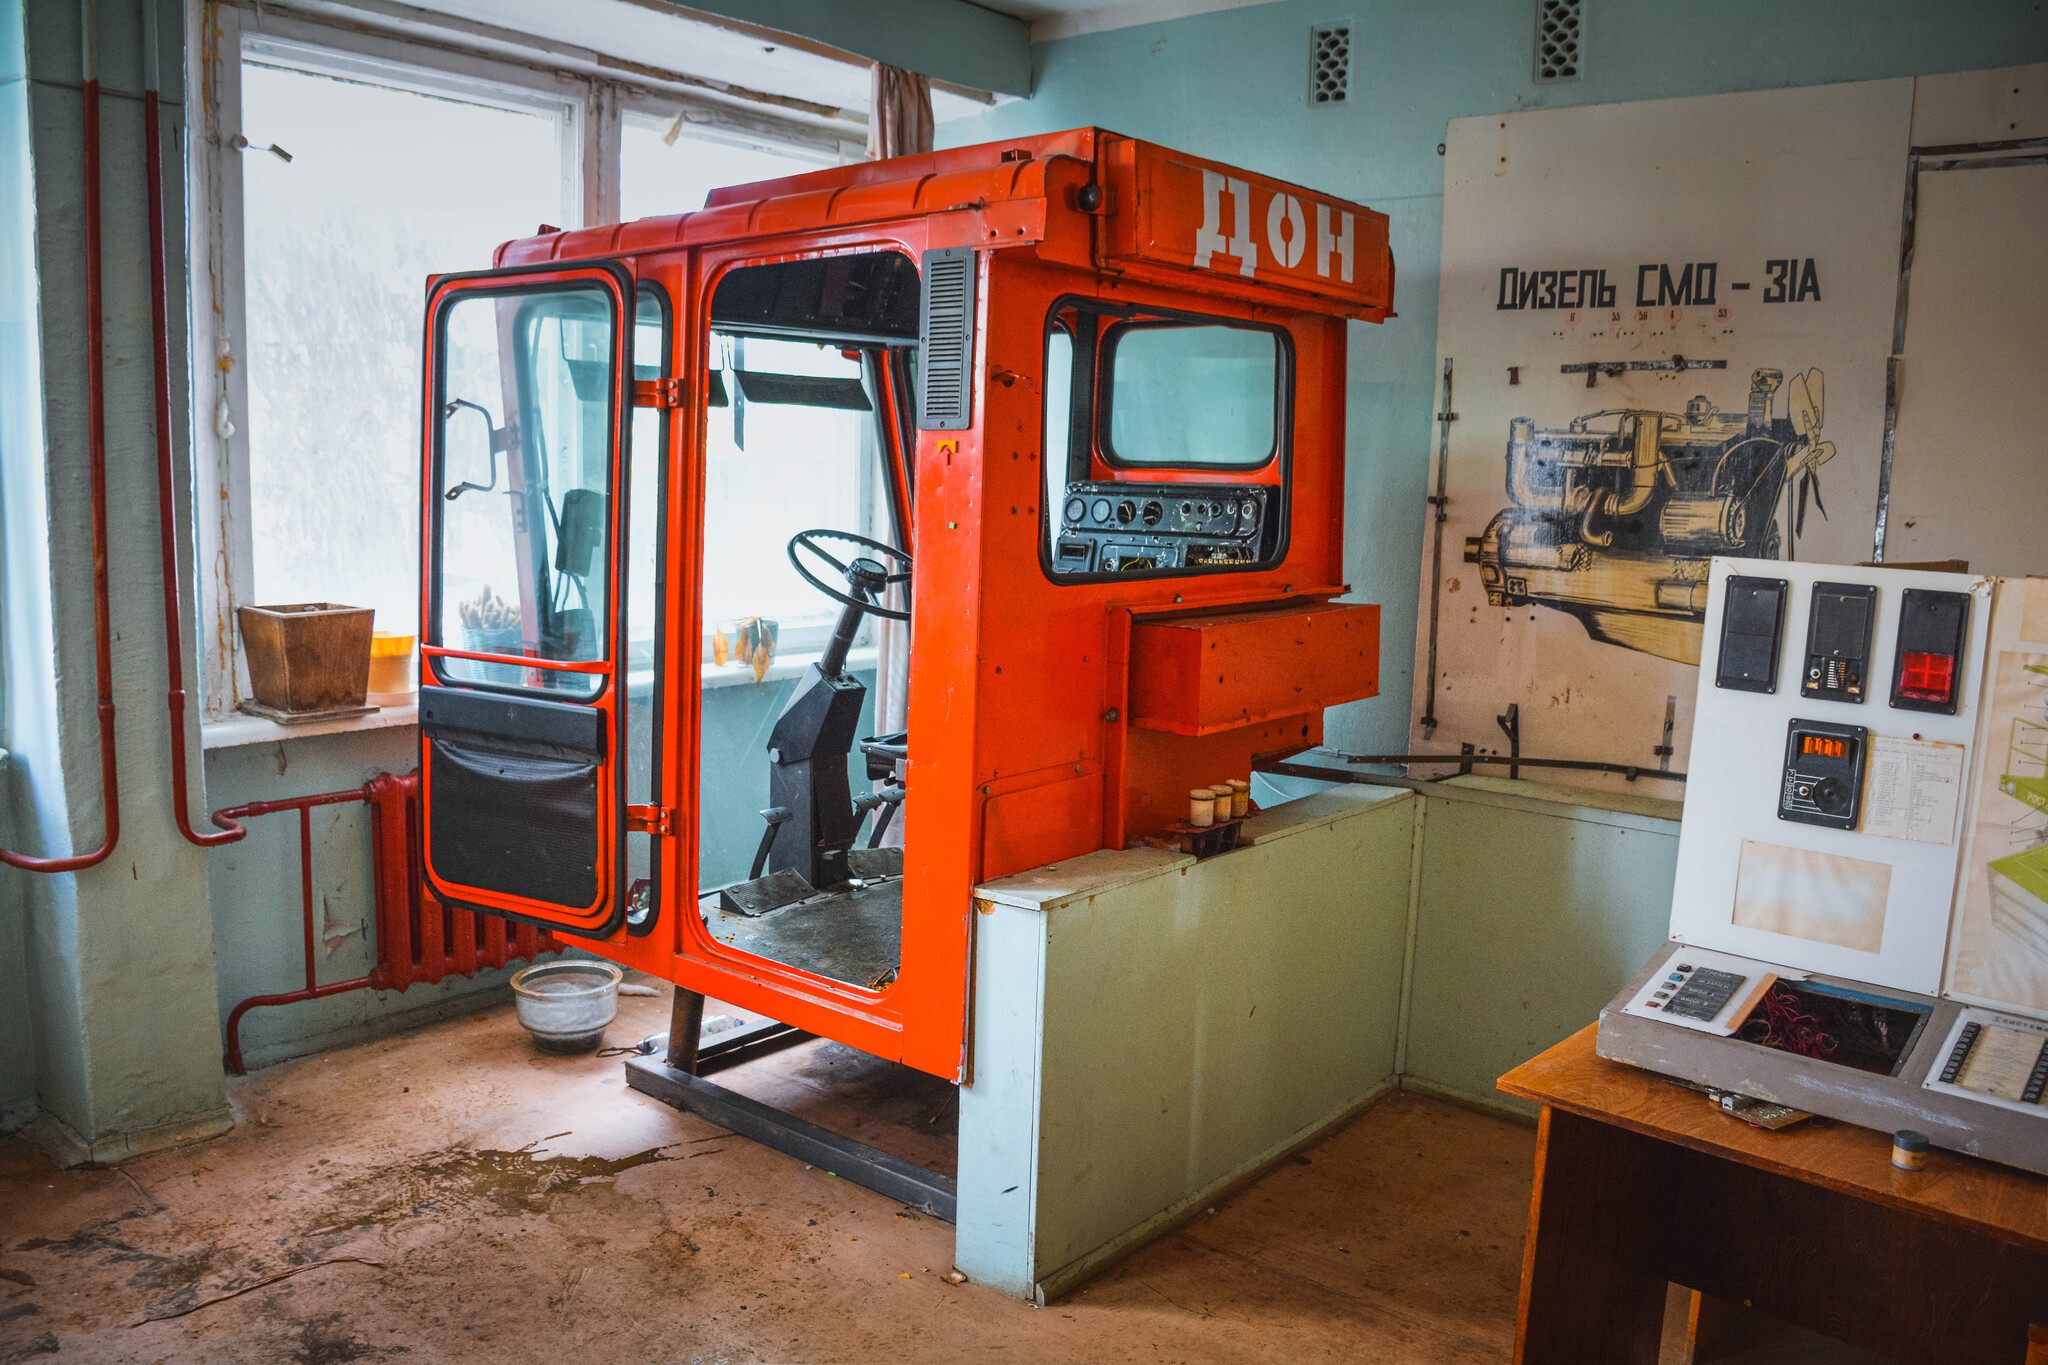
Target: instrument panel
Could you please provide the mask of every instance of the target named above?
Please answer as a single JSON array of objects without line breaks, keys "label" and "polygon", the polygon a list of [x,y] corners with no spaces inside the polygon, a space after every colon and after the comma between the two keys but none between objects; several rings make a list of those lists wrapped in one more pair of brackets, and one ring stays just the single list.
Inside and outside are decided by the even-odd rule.
[{"label": "instrument panel", "polygon": [[1062,500],[1049,566],[1052,575],[1067,576],[1219,571],[1253,566],[1266,559],[1277,534],[1272,500],[1277,491],[1272,485],[1105,482],[1070,482]]}]

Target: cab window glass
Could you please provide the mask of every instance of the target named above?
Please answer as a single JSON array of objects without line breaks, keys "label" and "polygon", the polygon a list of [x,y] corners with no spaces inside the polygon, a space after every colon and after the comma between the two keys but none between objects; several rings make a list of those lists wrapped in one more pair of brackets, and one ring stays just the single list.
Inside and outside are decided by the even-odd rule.
[{"label": "cab window glass", "polygon": [[1275,452],[1281,365],[1276,334],[1266,330],[1216,325],[1141,324],[1120,327],[1108,332],[1107,451],[1114,463],[1126,466],[1245,469],[1265,464]]},{"label": "cab window glass", "polygon": [[[1055,325],[1048,338],[1042,386],[1044,398],[1044,440],[1043,463],[1046,484],[1044,505],[1049,509],[1058,508],[1064,495],[1070,467],[1072,378],[1073,372],[1073,338],[1064,325]],[[1057,516],[1044,517],[1049,535],[1057,531]]]},{"label": "cab window glass", "polygon": [[[598,661],[608,658],[608,548],[615,322],[610,294],[595,286],[461,298],[442,313],[442,382],[439,397],[440,453],[438,625],[440,641],[464,652],[565,661]],[[602,685],[598,675],[519,667],[514,663],[449,658],[441,666],[449,680],[592,694]]]}]

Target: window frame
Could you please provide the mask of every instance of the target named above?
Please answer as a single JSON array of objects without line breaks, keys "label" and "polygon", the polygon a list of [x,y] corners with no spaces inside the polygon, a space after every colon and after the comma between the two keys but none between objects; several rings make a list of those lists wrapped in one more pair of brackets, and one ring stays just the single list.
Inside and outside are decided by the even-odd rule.
[{"label": "window frame", "polygon": [[[450,686],[574,704],[594,704],[605,690],[603,685],[584,693],[537,687],[529,683],[505,683],[447,675],[440,660],[423,655],[421,683]],[[432,547],[431,560],[423,566],[427,587],[422,599],[427,609],[417,631],[421,644],[449,645],[441,635],[440,624],[445,618],[443,559],[446,531],[427,537]],[[541,287],[522,285],[464,293],[461,302],[518,298],[529,302],[550,295],[588,292],[602,294],[612,311],[613,347],[618,345],[617,329],[637,325],[635,320],[621,319],[608,294],[581,281]],[[598,659],[579,662],[605,663],[623,674],[630,666],[624,575],[620,574],[620,600],[607,606],[618,623],[615,630],[600,633],[605,653]],[[448,326],[455,304],[440,310],[430,344],[434,348],[435,410],[439,411],[447,400],[447,348]],[[524,407],[530,400],[529,388],[535,381],[535,368],[527,351],[528,339],[517,333],[525,328],[523,322],[515,332],[513,360]],[[450,418],[437,416],[433,425],[431,487],[446,488],[446,433]],[[618,408],[619,377],[613,375],[608,382],[606,430],[614,429],[622,421]],[[631,518],[630,498],[615,484],[619,468],[608,474],[605,492],[609,505],[625,501],[626,518]],[[637,304],[643,286],[617,271],[628,298]],[[603,263],[571,262],[557,269],[582,271],[603,267]],[[446,508],[436,504],[429,513],[439,525]],[[521,420],[522,440],[529,424]],[[533,273],[543,273],[548,267],[533,267]],[[622,468],[627,461],[621,457],[615,464]],[[514,452],[506,451],[508,466]],[[611,530],[606,528],[608,547]],[[629,342],[627,355],[633,357]]]},{"label": "window frame", "polygon": [[[620,79],[549,57],[558,45],[498,29],[484,52],[454,18],[400,27],[375,10],[324,17],[230,1],[187,7],[188,88],[204,96],[190,116],[197,145],[187,160],[187,250],[193,263],[189,320],[192,355],[214,357],[215,364],[193,366],[194,532],[199,602],[197,653],[203,744],[208,726],[262,724],[237,715],[238,702],[252,695],[237,622],[237,607],[259,601],[254,580],[248,381],[244,359],[248,334],[242,157],[263,151],[234,145],[243,131],[242,74],[245,64],[277,67],[552,118],[557,122],[561,168],[556,225],[566,229],[618,221],[623,120],[666,122],[683,116],[691,135],[833,165],[860,154],[844,129],[695,91],[688,76],[647,69],[644,79]],[[361,728],[412,721],[409,707],[337,727]],[[249,736],[222,730],[218,743],[244,742]]]},{"label": "window frame", "polygon": [[[1136,482],[1176,482],[1175,475],[1196,475],[1191,484],[1263,483],[1275,489],[1277,527],[1271,556],[1241,565],[1159,569],[1126,573],[1058,573],[1052,564],[1061,510],[1053,497],[1042,497],[1036,551],[1042,576],[1057,587],[1082,587],[1111,583],[1272,571],[1284,563],[1291,550],[1294,418],[1298,372],[1292,333],[1284,326],[1163,307],[1119,303],[1088,295],[1064,294],[1053,299],[1046,313],[1040,352],[1040,380],[1049,372],[1051,340],[1056,333],[1068,334],[1072,346],[1071,393],[1068,409],[1068,474],[1062,485],[1092,481],[1098,452],[1113,475],[1130,476]],[[1276,398],[1275,449],[1256,466],[1126,464],[1114,460],[1107,449],[1107,381],[1103,360],[1107,336],[1116,326],[1145,325],[1226,325],[1276,334]],[[1085,345],[1080,329],[1070,328],[1062,315],[1071,309],[1079,320],[1094,316]],[[1043,397],[1039,410],[1040,451],[1050,450]]]}]

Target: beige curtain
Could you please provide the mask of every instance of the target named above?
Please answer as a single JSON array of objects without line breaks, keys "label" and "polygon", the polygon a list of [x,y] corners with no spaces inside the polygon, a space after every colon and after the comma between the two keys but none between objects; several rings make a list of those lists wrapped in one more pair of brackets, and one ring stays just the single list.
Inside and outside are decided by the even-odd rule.
[{"label": "beige curtain", "polygon": [[933,148],[934,124],[929,83],[925,76],[881,63],[873,67],[867,158],[873,160],[930,152]]},{"label": "beige curtain", "polygon": [[[928,79],[922,75],[879,63],[873,69],[867,157],[872,160],[924,153],[933,149],[934,124]],[[908,626],[898,621],[879,621],[876,711],[879,733],[894,733],[907,729]],[[900,816],[892,825],[887,843],[900,844],[903,822]],[[885,602],[900,609],[903,604],[901,590],[891,587]]]}]

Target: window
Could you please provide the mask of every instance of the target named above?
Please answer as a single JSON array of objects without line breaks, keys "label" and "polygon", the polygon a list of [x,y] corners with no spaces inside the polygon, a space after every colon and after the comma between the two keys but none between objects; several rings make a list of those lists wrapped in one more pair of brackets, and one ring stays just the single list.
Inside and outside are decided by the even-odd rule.
[{"label": "window", "polygon": [[[247,311],[249,528],[254,573],[247,602],[268,604],[330,599],[374,608],[376,629],[412,633],[418,615],[418,417],[422,283],[434,271],[486,267],[495,245],[560,215],[558,142],[565,111],[513,110],[253,62],[242,70],[243,125],[293,158],[257,153],[243,157],[245,306]],[[457,423],[466,444],[483,430],[473,414]]]},{"label": "window", "polygon": [[[771,97],[733,87],[706,94],[699,77],[640,66],[630,74],[501,29],[491,57],[420,10],[401,19],[354,7],[340,26],[288,7],[227,3],[207,10],[219,38],[197,57],[206,126],[191,167],[194,352],[216,359],[195,374],[196,484],[219,495],[196,520],[204,606],[200,653],[206,720],[223,720],[248,693],[236,606],[326,599],[374,608],[376,630],[419,631],[423,284],[430,273],[488,269],[495,247],[549,224],[565,227],[697,210],[712,186],[787,176],[833,163],[863,135],[858,123],[833,113],[786,116]],[[519,408],[494,378],[445,421],[460,479],[488,485],[493,454],[503,489],[508,449],[489,451],[492,430],[514,434]],[[534,395],[532,417],[558,443],[575,402],[575,317],[537,321],[520,343],[555,350],[554,393]],[[650,591],[627,593],[628,645],[635,667],[651,666],[656,604]],[[594,584],[551,573],[550,621],[566,629]],[[562,498],[584,485],[559,444],[546,457],[555,516],[569,517]],[[500,492],[462,492],[452,507],[464,519],[504,505]],[[454,318],[456,360],[486,342],[474,319]],[[659,441],[660,416],[635,410],[635,438]],[[858,491],[821,521],[859,525]],[[472,363],[501,375],[510,359],[479,348]],[[632,480],[658,484],[658,462],[635,463]],[[492,592],[518,602],[510,579],[494,570]],[[506,528],[470,527],[502,550]],[[592,648],[557,634],[549,648]],[[651,560],[652,543],[627,548]],[[651,537],[651,518],[629,524]],[[480,593],[482,580],[448,603]]]},{"label": "window", "polygon": [[624,221],[694,212],[702,208],[712,189],[804,173],[833,163],[820,155],[815,159],[714,140],[692,133],[669,136],[677,124],[627,118],[621,133],[620,218]]},{"label": "window", "polygon": [[1291,343],[1284,327],[1163,309],[1153,311],[1068,295],[1056,301],[1047,315],[1042,376],[1042,446],[1045,462],[1039,566],[1055,582],[1074,585],[1134,577],[1240,572],[1272,567],[1284,558],[1287,546],[1293,369]]},{"label": "window", "polygon": [[1043,460],[1046,485],[1042,506],[1049,511],[1043,519],[1049,540],[1057,535],[1058,518],[1050,511],[1061,506],[1067,483],[1074,479],[1070,463],[1072,439],[1071,421],[1074,348],[1072,334],[1064,323],[1056,323],[1048,334],[1042,387],[1044,398],[1044,443]]},{"label": "window", "polygon": [[819,407],[804,392],[778,392],[774,380],[787,376],[838,379],[864,395],[861,364],[834,345],[714,333],[715,362],[728,406],[708,422],[704,500],[703,620],[707,631],[724,629],[729,640],[741,621],[759,615],[778,622],[780,650],[821,648],[840,608],[797,575],[786,550],[789,537],[805,529],[835,529],[867,534],[865,476],[875,463],[873,410]]},{"label": "window", "polygon": [[1278,335],[1268,330],[1228,326],[1145,323],[1112,328],[1104,336],[1109,359],[1104,401],[1107,411],[1107,455],[1118,465],[1177,468],[1251,469],[1267,463],[1277,448],[1281,366]]}]

